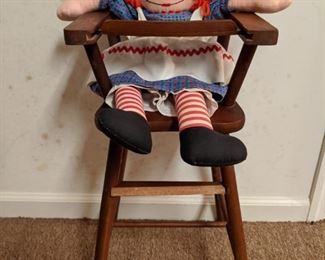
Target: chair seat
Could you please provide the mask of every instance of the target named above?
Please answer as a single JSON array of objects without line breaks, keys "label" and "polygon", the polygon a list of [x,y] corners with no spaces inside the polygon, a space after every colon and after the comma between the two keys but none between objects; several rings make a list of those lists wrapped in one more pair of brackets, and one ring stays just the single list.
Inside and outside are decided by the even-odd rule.
[{"label": "chair seat", "polygon": [[[237,102],[232,106],[225,106],[219,105],[218,109],[211,118],[212,123],[215,130],[222,133],[230,133],[238,131],[244,126],[245,120],[245,114]],[[146,112],[147,118],[152,131],[154,132],[171,131],[178,131],[178,122],[176,117],[167,117],[162,115],[158,112]]]}]

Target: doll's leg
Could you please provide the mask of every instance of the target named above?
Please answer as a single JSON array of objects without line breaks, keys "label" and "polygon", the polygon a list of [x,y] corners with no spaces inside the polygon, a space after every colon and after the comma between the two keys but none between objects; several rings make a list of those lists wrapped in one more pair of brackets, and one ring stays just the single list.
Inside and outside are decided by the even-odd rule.
[{"label": "doll's leg", "polygon": [[147,121],[144,109],[143,101],[141,93],[141,91],[135,87],[127,86],[128,87],[123,87],[118,89],[116,92],[115,96],[115,100],[116,108],[119,109],[126,111],[131,111],[136,113],[143,117]]},{"label": "doll's leg", "polygon": [[143,102],[140,90],[130,86],[126,86],[118,89],[115,93],[115,97],[116,109],[112,108],[105,104],[96,112],[96,125],[103,133],[128,149],[141,154],[146,154],[150,153],[152,145],[150,128],[147,121],[143,107]]},{"label": "doll's leg", "polygon": [[98,10],[100,0],[64,0],[61,4],[57,10],[57,15],[61,20],[70,21],[74,20],[79,16],[85,13]]},{"label": "doll's leg", "polygon": [[195,127],[204,127],[213,130],[213,128],[208,113],[204,97],[200,92],[190,92],[184,91],[175,96],[175,107],[177,112],[179,124],[179,130],[182,131],[188,128]]},{"label": "doll's leg", "polygon": [[228,5],[229,9],[237,11],[257,12],[266,13],[271,13],[280,11],[288,7],[292,2],[292,0],[229,0]]},{"label": "doll's leg", "polygon": [[184,91],[175,96],[175,107],[177,112],[179,124],[180,135],[181,155],[184,161],[192,165],[203,166],[222,166],[235,164],[245,160],[247,153],[244,144],[237,138],[219,133],[214,131],[208,113],[204,97],[202,93],[198,92],[188,92]]}]

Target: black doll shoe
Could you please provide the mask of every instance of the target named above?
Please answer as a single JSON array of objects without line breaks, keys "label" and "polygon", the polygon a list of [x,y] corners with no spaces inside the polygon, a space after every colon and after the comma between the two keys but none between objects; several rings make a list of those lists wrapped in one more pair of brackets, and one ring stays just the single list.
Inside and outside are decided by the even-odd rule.
[{"label": "black doll shoe", "polygon": [[142,154],[147,154],[151,152],[152,145],[151,134],[150,128],[146,120],[141,116],[134,112],[124,111],[119,109],[115,109],[110,107],[104,103],[97,111],[95,115],[95,121],[97,128],[107,136],[121,145],[130,150],[137,153]]},{"label": "black doll shoe", "polygon": [[207,128],[199,127],[192,127],[184,130],[180,132],[180,136],[181,156],[183,160],[189,164],[196,166],[227,166],[236,164],[241,162],[245,160],[247,156],[247,151],[245,145],[238,139],[234,137],[222,134],[214,131]]}]

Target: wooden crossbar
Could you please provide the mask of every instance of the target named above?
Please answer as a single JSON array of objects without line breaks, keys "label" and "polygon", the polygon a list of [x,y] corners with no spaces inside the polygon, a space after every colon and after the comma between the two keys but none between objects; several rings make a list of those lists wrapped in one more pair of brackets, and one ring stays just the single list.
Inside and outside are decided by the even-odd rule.
[{"label": "wooden crossbar", "polygon": [[198,194],[207,195],[224,194],[225,190],[223,186],[218,183],[214,182],[135,182],[125,181],[116,186],[112,187],[111,196],[115,197],[124,196],[152,196],[175,195],[193,195]]},{"label": "wooden crossbar", "polygon": [[226,226],[227,222],[225,221],[185,221],[165,220],[118,220],[114,222],[114,227],[222,227]]},{"label": "wooden crossbar", "polygon": [[150,21],[137,21],[115,20],[107,20],[101,25],[100,30],[103,33],[111,35],[153,36],[169,36],[167,37],[176,36],[215,36],[234,35],[238,33],[238,28],[235,22],[229,19],[230,20],[212,20],[198,21],[182,22],[178,22]]}]

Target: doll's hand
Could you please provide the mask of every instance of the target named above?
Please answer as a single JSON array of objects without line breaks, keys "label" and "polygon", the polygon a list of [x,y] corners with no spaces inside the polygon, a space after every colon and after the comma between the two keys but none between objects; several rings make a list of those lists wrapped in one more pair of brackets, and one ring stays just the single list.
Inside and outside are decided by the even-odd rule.
[{"label": "doll's hand", "polygon": [[272,13],[280,11],[288,7],[292,2],[292,0],[229,0],[228,5],[229,9],[237,11],[257,12],[266,13]]},{"label": "doll's hand", "polygon": [[98,10],[99,2],[101,0],[63,0],[63,1],[60,5],[57,10],[57,15],[61,20],[70,21],[74,20],[81,15],[85,13]]}]

